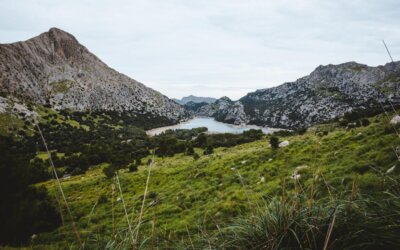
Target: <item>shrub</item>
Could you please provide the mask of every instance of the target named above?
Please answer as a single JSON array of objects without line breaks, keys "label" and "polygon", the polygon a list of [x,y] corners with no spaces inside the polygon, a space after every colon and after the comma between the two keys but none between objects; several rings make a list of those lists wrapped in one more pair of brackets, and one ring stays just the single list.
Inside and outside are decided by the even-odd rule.
[{"label": "shrub", "polygon": [[186,145],[186,155],[193,155],[195,153],[194,150],[193,145],[191,143],[188,143],[187,147]]},{"label": "shrub", "polygon": [[85,171],[79,168],[75,168],[71,171],[71,175],[73,176],[83,174]]},{"label": "shrub", "polygon": [[343,127],[346,127],[349,122],[347,119],[341,118],[339,121],[339,125]]},{"label": "shrub", "polygon": [[109,202],[108,201],[108,199],[106,195],[104,194],[103,194],[99,196],[98,200],[98,204],[101,204]]},{"label": "shrub", "polygon": [[207,138],[206,134],[202,133],[200,134],[199,134],[195,140],[195,144],[200,147],[202,148],[206,147],[207,143]]},{"label": "shrub", "polygon": [[279,148],[279,138],[275,136],[271,136],[269,140],[269,142],[271,146],[272,149],[276,149]]},{"label": "shrub", "polygon": [[204,155],[208,155],[213,153],[213,147],[210,145],[209,145],[205,148],[204,153]]},{"label": "shrub", "polygon": [[128,166],[129,172],[137,172],[138,168],[138,166],[134,163],[130,163]]},{"label": "shrub", "polygon": [[368,119],[365,118],[361,120],[361,125],[364,126],[368,126],[370,123]]},{"label": "shrub", "polygon": [[113,177],[114,176],[116,171],[114,167],[110,165],[107,166],[103,168],[103,172],[106,177],[107,178],[109,179]]},{"label": "shrub", "polygon": [[283,136],[281,137],[287,136],[291,136],[295,134],[296,133],[288,130],[281,130],[273,132],[273,134],[271,135],[276,136]]},{"label": "shrub", "polygon": [[194,160],[198,160],[200,157],[196,152],[195,154],[194,152],[193,157]]}]

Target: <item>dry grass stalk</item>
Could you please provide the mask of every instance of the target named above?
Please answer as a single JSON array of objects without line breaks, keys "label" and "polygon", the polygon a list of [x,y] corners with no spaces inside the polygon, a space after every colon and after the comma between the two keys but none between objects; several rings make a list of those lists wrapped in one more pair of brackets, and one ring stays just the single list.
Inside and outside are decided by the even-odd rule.
[{"label": "dry grass stalk", "polygon": [[145,189],[144,194],[144,195],[140,212],[137,226],[136,235],[134,241],[136,244],[137,242],[139,237],[140,229],[141,224],[144,210],[145,202],[149,184],[150,180],[151,173],[151,169],[154,163],[154,161],[155,151],[153,151],[152,159],[150,163],[148,168],[148,172]]},{"label": "dry grass stalk", "polygon": [[329,226],[328,232],[326,236],[325,243],[324,241],[324,246],[323,250],[326,250],[328,247],[328,245],[331,235],[335,222],[336,218],[336,213],[337,211],[336,208],[333,216],[332,221]]},{"label": "dry grass stalk", "polygon": [[41,130],[38,122],[36,121],[35,120],[35,124],[41,137],[43,143],[45,147],[45,149],[48,155],[48,159],[50,164],[53,171],[53,174],[58,184],[59,189],[64,201],[69,215],[72,222],[72,227],[76,237],[80,245],[83,246],[83,244],[80,235],[78,231],[71,211],[65,195],[55,167],[52,159],[51,154],[48,148],[48,146]]},{"label": "dry grass stalk", "polygon": [[128,216],[125,202],[123,196],[122,190],[119,179],[117,170],[115,173],[117,184],[120,192],[121,198],[121,202],[122,200],[125,216],[128,224],[129,234],[130,232],[130,237],[132,237],[132,244],[135,245],[135,240],[134,242],[133,235],[132,226]]}]

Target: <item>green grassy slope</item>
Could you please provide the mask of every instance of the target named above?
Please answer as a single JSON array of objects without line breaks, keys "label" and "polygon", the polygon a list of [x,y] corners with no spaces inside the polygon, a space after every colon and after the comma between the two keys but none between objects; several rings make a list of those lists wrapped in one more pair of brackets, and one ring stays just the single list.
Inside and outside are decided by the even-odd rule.
[{"label": "green grassy slope", "polygon": [[[303,135],[280,137],[281,141],[288,140],[291,145],[274,150],[269,146],[268,136],[258,141],[230,148],[217,148],[212,155],[203,156],[199,148],[195,150],[202,156],[197,160],[182,154],[163,158],[155,157],[155,163],[152,167],[140,231],[138,238],[145,248],[160,247],[176,248],[189,243],[197,244],[201,239],[200,235],[212,234],[231,222],[234,217],[249,214],[257,204],[270,197],[295,195],[300,190],[313,190],[315,199],[326,198],[329,194],[338,195],[357,186],[357,192],[368,194],[379,199],[381,193],[388,188],[388,179],[399,175],[399,167],[386,178],[383,174],[398,162],[393,149],[400,143],[400,138],[395,134],[384,114],[370,119],[371,125],[348,130],[338,127],[334,124],[314,127]],[[66,196],[82,241],[89,248],[103,248],[115,238],[120,242],[125,239],[128,228],[124,205],[133,231],[138,224],[148,172],[147,158],[143,160],[138,172],[131,173],[126,170],[119,170],[118,174],[122,195],[115,177],[107,180],[101,170],[105,164],[95,167],[84,174],[61,180],[62,186]],[[38,248],[79,247],[64,205],[62,205],[65,224],[56,231],[39,235],[32,244]],[[37,184],[44,185],[61,200],[55,180]],[[290,177],[296,170],[300,177],[298,183]],[[326,136],[316,131],[330,131]]]}]

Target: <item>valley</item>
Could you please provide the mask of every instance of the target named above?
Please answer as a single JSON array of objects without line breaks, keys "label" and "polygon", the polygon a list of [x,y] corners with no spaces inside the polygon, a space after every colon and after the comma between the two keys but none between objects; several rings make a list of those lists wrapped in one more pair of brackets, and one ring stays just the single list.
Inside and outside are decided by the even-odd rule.
[{"label": "valley", "polygon": [[297,249],[397,249],[400,245],[400,172],[399,168],[400,94],[400,61],[374,67],[352,62],[319,66],[307,76],[270,88],[255,90],[236,100],[224,96],[218,99],[191,95],[180,99],[173,99],[109,67],[85,47],[72,35],[58,28],[52,28],[47,32],[22,42],[0,45],[0,195],[2,199],[0,210],[0,249],[11,249]]}]

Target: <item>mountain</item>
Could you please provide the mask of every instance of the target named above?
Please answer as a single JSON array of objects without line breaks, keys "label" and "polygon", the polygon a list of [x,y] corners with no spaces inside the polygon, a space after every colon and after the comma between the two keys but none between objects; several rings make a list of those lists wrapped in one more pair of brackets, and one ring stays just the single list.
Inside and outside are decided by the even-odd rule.
[{"label": "mountain", "polygon": [[[135,117],[148,117],[164,119],[169,123],[175,123],[188,116],[188,112],[181,106],[160,93],[124,75],[109,67],[85,47],[79,43],[75,37],[68,33],[57,28],[53,28],[48,31],[26,41],[9,44],[0,44],[0,94],[7,99],[23,103],[30,103],[48,105],[57,110],[69,109],[75,111],[109,111],[126,112]],[[4,98],[1,103],[5,103]]]},{"label": "mountain", "polygon": [[182,105],[184,105],[189,102],[197,103],[201,103],[203,102],[208,103],[212,103],[217,100],[216,98],[208,97],[199,97],[192,95],[190,95],[186,97],[181,98],[183,99],[178,99],[174,98],[173,100],[178,103]]},{"label": "mountain", "polygon": [[382,111],[381,105],[391,108],[389,101],[396,106],[400,104],[400,62],[389,63],[383,66],[371,67],[353,62],[336,65],[319,66],[309,75],[292,82],[285,83],[276,87],[258,90],[247,94],[236,102],[231,101],[226,98],[219,99],[215,103],[202,107],[197,114],[215,117],[219,121],[238,124],[245,123],[292,129],[302,128],[343,116],[347,112],[371,112],[376,109]]},{"label": "mountain", "polygon": [[210,103],[204,102],[196,102],[190,101],[186,103],[183,106],[189,111],[194,112],[198,112],[199,109],[204,106],[206,106]]}]

